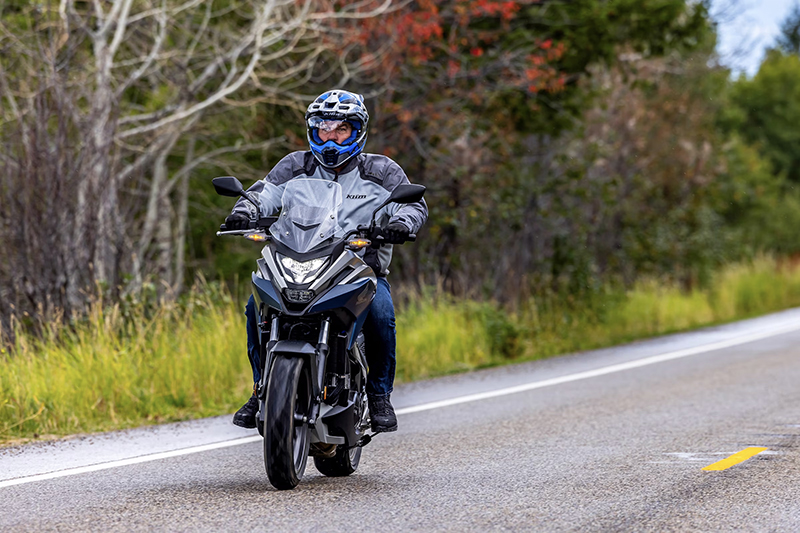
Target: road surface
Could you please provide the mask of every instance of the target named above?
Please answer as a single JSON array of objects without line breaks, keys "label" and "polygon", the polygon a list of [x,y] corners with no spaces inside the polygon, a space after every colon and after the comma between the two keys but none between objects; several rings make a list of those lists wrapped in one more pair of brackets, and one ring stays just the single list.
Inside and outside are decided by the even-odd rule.
[{"label": "road surface", "polygon": [[0,531],[84,530],[257,531],[695,531],[800,531],[800,308],[742,322],[607,349],[399,386],[392,397],[399,414],[399,432],[379,436],[364,449],[359,472],[348,478],[324,478],[310,465],[302,482],[294,491],[276,491],[267,483],[258,434],[231,426],[229,416],[0,450]]}]

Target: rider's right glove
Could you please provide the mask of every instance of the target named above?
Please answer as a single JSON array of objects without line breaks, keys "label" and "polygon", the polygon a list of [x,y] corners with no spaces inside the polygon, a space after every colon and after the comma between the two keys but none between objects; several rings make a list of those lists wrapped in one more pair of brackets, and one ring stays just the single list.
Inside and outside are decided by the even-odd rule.
[{"label": "rider's right glove", "polygon": [[250,221],[249,217],[240,213],[231,213],[225,220],[226,230],[239,230],[248,229]]}]

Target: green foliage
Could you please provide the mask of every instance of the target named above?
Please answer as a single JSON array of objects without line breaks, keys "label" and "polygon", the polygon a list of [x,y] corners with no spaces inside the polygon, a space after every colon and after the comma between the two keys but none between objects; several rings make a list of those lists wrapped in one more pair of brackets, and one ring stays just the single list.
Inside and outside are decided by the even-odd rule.
[{"label": "green foliage", "polygon": [[778,50],[770,50],[756,75],[752,79],[740,78],[731,89],[730,101],[734,107],[724,115],[722,121],[728,129],[736,132],[744,139],[758,148],[772,164],[774,172],[783,174],[796,184],[800,183],[800,94],[800,55],[786,55]]},{"label": "green foliage", "polygon": [[774,175],[770,162],[755,148],[742,142],[735,134],[724,147],[725,172],[721,172],[715,198],[715,209],[720,213],[731,232],[732,242],[729,247],[735,255],[750,256],[760,252],[768,251],[782,255],[800,254],[800,236],[796,230],[800,221],[800,187],[789,181],[782,174]]},{"label": "green foliage", "polygon": [[800,3],[795,2],[789,14],[781,25],[781,33],[777,39],[777,46],[787,54],[800,54]]}]

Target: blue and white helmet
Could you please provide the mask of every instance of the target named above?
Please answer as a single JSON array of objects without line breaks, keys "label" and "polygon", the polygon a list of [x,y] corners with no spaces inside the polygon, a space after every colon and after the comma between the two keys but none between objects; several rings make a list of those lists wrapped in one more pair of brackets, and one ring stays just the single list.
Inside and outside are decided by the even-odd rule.
[{"label": "blue and white helmet", "polygon": [[[324,166],[328,168],[336,168],[344,164],[362,151],[366,142],[369,117],[363,96],[345,90],[335,89],[323,93],[310,104],[305,115],[309,145],[314,157]],[[319,126],[324,121],[346,121],[353,127],[353,134],[342,144],[336,143],[333,139],[323,142],[319,135]]]}]

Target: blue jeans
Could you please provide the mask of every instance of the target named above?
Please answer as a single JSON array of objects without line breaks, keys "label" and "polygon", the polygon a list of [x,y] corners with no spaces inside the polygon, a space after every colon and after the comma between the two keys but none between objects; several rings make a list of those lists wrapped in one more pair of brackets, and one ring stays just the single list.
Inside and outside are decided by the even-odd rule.
[{"label": "blue jeans", "polygon": [[[390,286],[385,278],[378,278],[376,294],[369,308],[367,317],[362,329],[365,337],[366,353],[369,369],[367,384],[367,394],[384,396],[392,393],[396,366],[396,330],[395,315]],[[260,378],[259,347],[259,336],[254,299],[251,295],[245,308],[245,314],[247,321],[247,350],[253,373],[254,382],[258,382]]]}]

